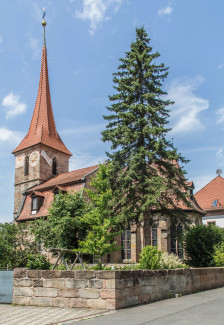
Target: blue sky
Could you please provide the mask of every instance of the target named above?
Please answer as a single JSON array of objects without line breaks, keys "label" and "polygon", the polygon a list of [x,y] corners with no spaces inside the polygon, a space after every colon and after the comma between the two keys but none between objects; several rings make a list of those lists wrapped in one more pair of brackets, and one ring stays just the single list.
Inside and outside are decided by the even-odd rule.
[{"label": "blue sky", "polygon": [[13,212],[14,178],[14,158],[11,152],[19,143],[28,130],[34,107],[38,88],[43,33],[41,24],[42,8],[46,7],[46,19],[48,24],[46,28],[49,73],[52,101],[57,129],[67,147],[73,154],[70,163],[70,170],[85,167],[103,161],[108,145],[102,143],[100,133],[106,125],[101,115],[107,114],[105,107],[109,104],[108,95],[113,93],[112,73],[116,71],[120,59],[129,48],[131,41],[135,39],[135,28],[144,25],[149,35],[153,49],[161,54],[160,60],[170,67],[168,78],[164,84],[164,88],[175,103],[171,109],[170,124],[173,130],[169,137],[174,139],[174,144],[190,162],[186,166],[189,180],[194,180],[196,191],[216,176],[215,172],[219,168],[224,169],[224,45],[223,38],[224,22],[223,18],[224,2],[219,0],[214,3],[209,0],[54,0],[8,0],[0,2],[0,185],[0,222],[11,221]]}]

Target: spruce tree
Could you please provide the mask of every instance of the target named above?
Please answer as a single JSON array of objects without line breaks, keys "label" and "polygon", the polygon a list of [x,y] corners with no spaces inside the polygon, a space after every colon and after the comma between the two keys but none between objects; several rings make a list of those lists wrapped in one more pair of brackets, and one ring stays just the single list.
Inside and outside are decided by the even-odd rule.
[{"label": "spruce tree", "polygon": [[167,93],[162,89],[162,85],[168,74],[168,68],[162,63],[156,64],[156,60],[161,56],[158,52],[153,53],[150,41],[144,27],[136,29],[136,40],[131,43],[130,51],[126,52],[125,57],[120,59],[121,63],[113,77],[115,93],[108,97],[112,103],[108,109],[111,114],[103,118],[108,121],[106,130],[102,132],[103,142],[111,142],[111,152],[107,154],[111,162],[110,167],[110,181],[113,194],[113,211],[121,216],[121,222],[128,224],[132,221],[140,221],[146,217],[150,218],[154,212],[160,211],[161,215],[166,215],[175,225],[177,221],[186,222],[188,217],[180,206],[189,206],[189,201],[186,194],[187,188],[183,169],[179,166],[187,162],[166,137],[170,130],[167,126],[169,114],[168,107],[173,103],[167,99]]}]

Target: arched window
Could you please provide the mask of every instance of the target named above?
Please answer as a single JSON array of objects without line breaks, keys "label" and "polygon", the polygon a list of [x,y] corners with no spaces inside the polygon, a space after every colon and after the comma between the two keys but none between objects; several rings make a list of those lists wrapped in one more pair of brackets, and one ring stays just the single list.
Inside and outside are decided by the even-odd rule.
[{"label": "arched window", "polygon": [[155,246],[159,245],[158,244],[158,231],[157,224],[153,224],[150,228],[151,228],[150,231],[150,245]]},{"label": "arched window", "polygon": [[56,158],[53,158],[52,165],[52,175],[57,175],[57,162]]},{"label": "arched window", "polygon": [[26,155],[25,160],[24,174],[25,176],[29,175],[29,157],[27,156]]},{"label": "arched window", "polygon": [[121,234],[122,253],[122,259],[131,259],[131,231],[129,228],[128,230],[124,230]]},{"label": "arched window", "polygon": [[181,224],[180,223],[176,226],[178,227],[172,226],[171,227],[171,253],[178,255],[181,258],[183,258],[183,243],[182,239],[183,229]]}]

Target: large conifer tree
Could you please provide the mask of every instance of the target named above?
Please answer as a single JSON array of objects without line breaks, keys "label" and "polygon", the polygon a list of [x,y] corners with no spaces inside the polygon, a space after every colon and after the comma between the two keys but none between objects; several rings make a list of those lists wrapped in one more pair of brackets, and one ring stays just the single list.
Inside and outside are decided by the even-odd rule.
[{"label": "large conifer tree", "polygon": [[107,153],[110,161],[110,177],[114,200],[113,205],[115,213],[119,213],[123,222],[138,221],[151,216],[153,212],[160,211],[162,215],[167,215],[175,224],[177,220],[186,221],[186,215],[179,205],[189,205],[186,195],[186,183],[183,170],[178,166],[186,162],[184,158],[177,151],[166,137],[169,130],[166,126],[168,122],[169,112],[167,108],[173,103],[167,99],[166,93],[162,89],[162,84],[168,74],[168,70],[163,63],[157,65],[156,60],[161,55],[157,52],[153,54],[150,41],[144,27],[136,29],[136,39],[131,45],[130,51],[120,60],[121,64],[118,68],[118,72],[114,73],[114,86],[116,93],[108,97],[112,103],[108,108],[110,115],[103,117],[109,122],[105,131],[102,132],[103,140],[111,142],[111,153]]}]

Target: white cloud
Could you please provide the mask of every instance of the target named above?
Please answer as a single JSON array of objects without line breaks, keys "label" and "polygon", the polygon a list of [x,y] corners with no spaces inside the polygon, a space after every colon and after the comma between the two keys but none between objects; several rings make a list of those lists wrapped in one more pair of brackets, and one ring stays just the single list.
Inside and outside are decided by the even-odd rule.
[{"label": "white cloud", "polygon": [[26,110],[26,104],[25,104],[20,101],[20,97],[12,92],[9,94],[3,99],[2,104],[7,110],[6,116],[7,120],[9,118],[13,118],[18,115],[24,113]]},{"label": "white cloud", "polygon": [[34,1],[28,1],[28,2],[32,7],[32,14],[36,21],[39,22],[40,22],[41,17],[42,19],[43,12],[41,7]]},{"label": "white cloud", "polygon": [[218,115],[217,124],[223,123],[224,121],[224,108],[220,108],[216,113]]},{"label": "white cloud", "polygon": [[32,53],[33,60],[39,59],[41,51],[41,44],[40,40],[38,40],[32,37],[30,37],[29,40],[29,48],[31,49]]},{"label": "white cloud", "polygon": [[3,39],[1,35],[0,36],[0,43],[2,43]]},{"label": "white cloud", "polygon": [[223,168],[224,162],[224,149],[222,148],[220,149],[216,152],[217,160],[217,162],[216,163],[218,168]]},{"label": "white cloud", "polygon": [[74,154],[74,156],[70,159],[69,166],[70,166],[69,169],[70,171],[87,167],[96,165],[103,162],[105,159],[105,157],[95,157],[88,153],[76,153],[78,154]]},{"label": "white cloud", "polygon": [[168,6],[164,8],[159,10],[158,15],[162,16],[166,15],[170,15],[172,13],[173,9],[172,7]]},{"label": "white cloud", "polygon": [[22,135],[18,132],[12,131],[4,127],[0,127],[0,142],[8,142],[6,141],[10,142],[17,143],[22,140]]},{"label": "white cloud", "polygon": [[223,149],[219,149],[216,153],[217,156],[221,158],[223,157]]},{"label": "white cloud", "polygon": [[171,107],[170,117],[172,129],[172,133],[179,133],[190,132],[195,131],[199,129],[203,129],[200,119],[199,113],[209,108],[209,100],[199,97],[195,92],[203,81],[203,77],[197,77],[191,80],[181,81],[176,79],[172,82],[168,88],[168,97],[176,103]]},{"label": "white cloud", "polygon": [[110,19],[107,15],[106,15],[109,8],[112,7],[114,8],[114,12],[117,12],[122,1],[123,0],[83,0],[83,7],[82,11],[76,11],[76,17],[85,21],[89,21],[90,25],[90,29],[89,30],[90,34],[94,34],[95,31],[100,25],[103,21]]},{"label": "white cloud", "polygon": [[78,75],[80,71],[78,70],[80,69],[75,69],[73,73],[75,74],[73,75]]},{"label": "white cloud", "polygon": [[223,69],[224,68],[224,64],[223,63],[219,65],[218,68],[219,69]]}]

